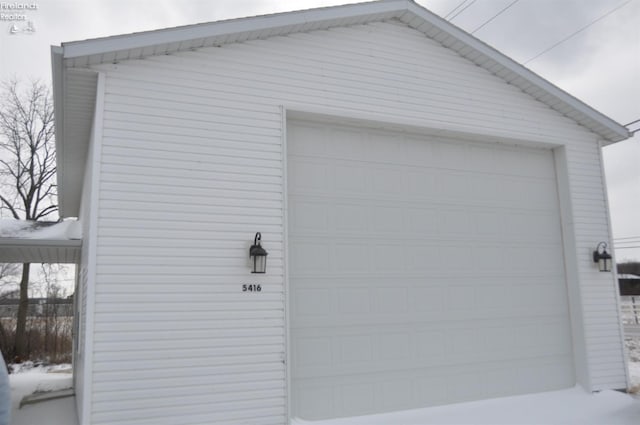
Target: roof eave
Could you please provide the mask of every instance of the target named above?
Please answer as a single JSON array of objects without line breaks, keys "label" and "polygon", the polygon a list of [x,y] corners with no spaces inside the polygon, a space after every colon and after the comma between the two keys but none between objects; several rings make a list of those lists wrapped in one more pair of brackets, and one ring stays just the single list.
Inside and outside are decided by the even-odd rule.
[{"label": "roof eave", "polygon": [[[62,44],[64,51],[64,59],[69,59],[118,51],[140,48],[167,43],[176,43],[195,39],[234,34],[280,27],[294,26],[306,23],[328,21],[366,15],[376,15],[382,13],[396,13],[407,9],[413,2],[409,0],[381,0],[363,3],[359,3],[280,13],[251,17],[197,24],[187,26],[148,31],[130,34],[78,41]],[[362,13],[366,8],[366,14]]]},{"label": "roof eave", "polygon": [[545,91],[609,130],[608,134],[599,134],[607,140],[605,145],[624,140],[632,136],[627,128],[601,113],[540,76],[477,38],[453,25],[444,19],[427,11],[427,10],[409,0],[407,10],[454,37],[461,42],[478,52],[492,59],[508,70]]},{"label": "roof eave", "polygon": [[[480,59],[488,59],[502,68],[499,76],[528,94],[596,134],[602,139],[602,144],[606,145],[627,139],[632,135],[627,128],[607,117],[486,44],[410,0],[383,0],[366,3],[361,3],[214,22],[103,38],[66,43],[52,51],[54,66],[54,84],[58,103],[63,101],[65,79],[64,74],[67,67],[73,67],[77,59],[87,59],[85,65],[113,61],[121,53],[153,46],[171,45],[178,50],[183,43],[192,40],[220,37],[226,39],[232,35],[254,33],[264,30],[278,29],[277,33],[282,34],[299,31],[308,24],[325,24],[329,27],[343,25],[355,20],[361,22],[370,19],[384,19],[397,18],[428,36],[435,29],[442,32],[451,42],[443,42],[444,46],[451,48],[462,56],[479,64]],[[60,208],[63,216],[77,215],[76,207],[65,205],[64,191]],[[64,129],[56,124],[57,140],[64,142]],[[64,180],[65,172],[62,166],[59,177]],[[63,110],[56,106],[56,111]],[[506,71],[508,78],[503,77]],[[123,58],[129,57],[124,53]]]},{"label": "roof eave", "polygon": [[79,263],[81,254],[82,240],[74,239],[72,240],[46,239],[0,238],[0,262],[7,263],[54,263],[75,264]]}]

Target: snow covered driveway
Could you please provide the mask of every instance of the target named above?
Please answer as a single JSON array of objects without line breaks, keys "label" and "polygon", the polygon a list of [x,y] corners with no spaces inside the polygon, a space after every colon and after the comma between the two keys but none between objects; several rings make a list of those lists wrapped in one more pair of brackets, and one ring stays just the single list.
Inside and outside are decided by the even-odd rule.
[{"label": "snow covered driveway", "polygon": [[[563,425],[637,425],[640,421],[640,399],[624,394],[612,391],[607,391],[597,394],[591,394],[578,387],[559,391],[465,403],[379,415],[314,422],[296,420],[292,421],[292,425],[423,425],[434,424],[515,425],[519,424],[542,425],[546,424]],[[42,369],[10,375],[13,404],[13,418],[12,425],[77,425],[74,402],[72,397],[18,407],[22,397],[36,390],[55,390],[69,387],[71,383],[70,374],[44,373]]]},{"label": "snow covered driveway", "polygon": [[[378,415],[313,422],[293,420],[291,425],[428,425],[432,424],[445,425],[453,424],[462,425],[547,425],[640,425],[640,398],[613,391],[606,391],[596,394],[591,394],[578,387],[564,390],[457,404]],[[53,391],[72,387],[70,368],[58,367],[49,368],[37,367],[10,375],[12,398],[12,425],[78,425],[73,397],[54,400],[19,407],[20,399],[36,391]],[[640,353],[640,340],[627,341],[631,359],[629,364],[633,384],[640,385],[640,363],[637,357]]]},{"label": "snow covered driveway", "polygon": [[591,394],[578,387],[569,389],[536,394],[449,405],[424,409],[419,409],[389,414],[366,416],[356,418],[309,422],[294,419],[292,425],[420,425],[434,424],[443,425],[449,424],[498,425],[541,425],[546,424],[565,425],[637,425],[640,421],[640,400],[625,394],[612,391],[606,391],[596,394]]}]

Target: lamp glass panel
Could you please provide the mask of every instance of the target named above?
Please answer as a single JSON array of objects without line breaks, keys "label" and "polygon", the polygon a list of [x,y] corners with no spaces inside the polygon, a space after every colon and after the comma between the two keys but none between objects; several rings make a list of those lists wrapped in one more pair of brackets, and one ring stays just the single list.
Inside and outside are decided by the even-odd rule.
[{"label": "lamp glass panel", "polygon": [[254,256],[254,268],[253,273],[265,273],[266,271],[266,256]]}]

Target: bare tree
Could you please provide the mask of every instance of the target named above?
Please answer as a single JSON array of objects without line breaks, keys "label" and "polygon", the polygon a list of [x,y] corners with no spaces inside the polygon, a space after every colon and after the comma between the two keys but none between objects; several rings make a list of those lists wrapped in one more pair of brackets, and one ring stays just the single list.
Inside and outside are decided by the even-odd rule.
[{"label": "bare tree", "polygon": [[[18,276],[21,274],[20,265],[11,263],[0,263],[0,300],[11,297],[17,285]],[[0,350],[5,359],[9,358],[10,351],[13,351],[13,347],[9,347],[8,342],[14,340],[11,336],[13,332],[7,332],[5,325],[0,316]]]},{"label": "bare tree", "polygon": [[[23,90],[16,79],[2,83],[0,94],[0,212],[4,215],[8,212],[12,218],[35,221],[57,215],[57,189],[55,183],[56,168],[54,138],[54,114],[50,91],[43,83],[34,80]],[[23,264],[20,286],[20,298],[17,317],[14,356],[23,357],[27,355],[25,329],[28,306],[28,292],[30,264]]]},{"label": "bare tree", "polygon": [[0,263],[0,298],[6,292],[11,291],[15,286],[15,277],[20,274],[21,270],[18,264],[10,263]]}]

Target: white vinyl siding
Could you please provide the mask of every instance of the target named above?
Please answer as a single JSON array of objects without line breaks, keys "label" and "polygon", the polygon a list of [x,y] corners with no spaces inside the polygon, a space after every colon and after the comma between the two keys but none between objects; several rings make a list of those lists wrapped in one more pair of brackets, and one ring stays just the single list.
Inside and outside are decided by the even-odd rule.
[{"label": "white vinyl siding", "polygon": [[[100,151],[101,120],[102,104],[103,98],[100,92],[94,99],[97,107],[91,109],[94,114],[88,149],[88,155],[84,172],[83,186],[79,219],[82,225],[83,245],[82,243],[81,257],[77,275],[79,280],[76,304],[78,311],[78,334],[76,334],[78,351],[74,357],[74,383],[76,398],[77,414],[81,423],[87,422],[90,412],[87,408],[88,401],[91,397],[93,341],[93,288],[95,284],[95,275],[96,255],[95,244],[96,214],[99,206],[95,203],[98,179],[97,170],[95,166],[97,157]],[[100,82],[97,86],[99,90],[103,88],[102,78],[97,78]]]},{"label": "white vinyl siding", "polygon": [[[567,147],[581,285],[592,388],[625,385],[622,349],[617,340],[603,345],[599,339],[619,331],[611,298],[598,298],[602,291],[613,291],[613,275],[597,272],[589,262],[589,253],[599,241],[608,238],[596,136],[520,91],[414,30],[392,21],[270,38],[95,67],[107,74],[100,176],[92,424],[132,424],[225,423],[283,424],[287,415],[285,360],[284,225],[283,132],[281,107],[317,109],[427,127],[526,140]],[[246,256],[256,231],[262,232],[263,244],[269,253],[266,276],[250,276]],[[242,283],[262,283],[261,294],[242,294]]]},{"label": "white vinyl siding", "polygon": [[[82,417],[84,398],[89,390],[84,384],[85,377],[86,355],[86,330],[87,316],[86,312],[87,306],[87,296],[86,298],[89,274],[87,261],[88,255],[86,245],[83,245],[81,253],[81,260],[78,266],[76,293],[74,293],[76,306],[75,320],[77,320],[77,332],[74,336],[76,339],[73,346],[77,349],[73,357],[73,370],[74,388],[76,396],[76,408],[78,417]],[[85,230],[87,229],[88,218],[81,210],[81,217],[83,228],[83,234],[86,238]]]}]

